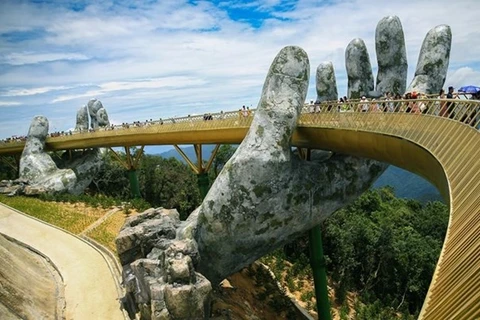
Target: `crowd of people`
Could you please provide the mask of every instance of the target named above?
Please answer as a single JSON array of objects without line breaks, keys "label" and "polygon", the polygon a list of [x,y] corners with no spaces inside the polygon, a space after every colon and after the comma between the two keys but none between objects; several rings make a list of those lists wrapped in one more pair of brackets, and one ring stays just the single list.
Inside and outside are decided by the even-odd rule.
[{"label": "crowd of people", "polygon": [[[364,95],[359,99],[350,100],[345,96],[336,101],[315,101],[311,100],[308,109],[310,113],[321,112],[330,112],[334,111],[343,112],[398,112],[418,114],[427,114],[451,118],[468,124],[474,126],[479,120],[480,113],[479,106],[468,102],[470,100],[480,100],[480,92],[472,94],[469,99],[466,95],[461,100],[460,98],[461,93],[454,92],[454,88],[450,86],[447,95],[442,88],[438,96],[432,95],[427,96],[426,94],[413,91],[405,93],[403,96],[386,92],[382,97],[369,99]],[[459,103],[451,100],[453,99],[460,99]],[[407,103],[404,100],[412,100]],[[435,99],[438,101],[431,101]]]},{"label": "crowd of people", "polygon": [[[454,87],[450,86],[447,93],[442,89],[437,96],[428,96],[422,93],[412,92],[407,92],[403,96],[386,92],[382,97],[369,99],[365,96],[355,100],[349,100],[346,96],[342,97],[337,101],[326,101],[320,102],[311,100],[306,106],[309,113],[337,111],[340,112],[400,112],[418,114],[426,113],[457,120],[465,123],[474,126],[479,122],[480,113],[479,106],[475,104],[470,104],[464,99],[460,99],[460,94],[454,91]],[[123,123],[119,125],[112,124],[106,127],[102,127],[98,129],[104,131],[122,129],[127,129],[133,127],[144,127],[158,124],[162,125],[166,122],[174,123],[187,121],[194,122],[194,117],[189,116],[181,118],[170,118],[164,121],[162,118],[158,120],[135,121],[131,123]],[[53,137],[71,135],[75,133],[94,132],[95,130],[91,128],[87,130],[53,132],[48,136]],[[223,111],[217,114],[205,113],[201,118],[205,121],[217,119],[224,119],[226,115]],[[252,116],[253,112],[250,108],[243,105],[238,112],[239,119],[244,119]],[[0,143],[21,142],[26,140],[26,136],[13,136],[0,140]],[[470,100],[480,100],[480,91],[471,95]],[[404,100],[413,100],[405,104]],[[437,101],[430,101],[434,97]],[[459,102],[452,101],[459,98]]]}]

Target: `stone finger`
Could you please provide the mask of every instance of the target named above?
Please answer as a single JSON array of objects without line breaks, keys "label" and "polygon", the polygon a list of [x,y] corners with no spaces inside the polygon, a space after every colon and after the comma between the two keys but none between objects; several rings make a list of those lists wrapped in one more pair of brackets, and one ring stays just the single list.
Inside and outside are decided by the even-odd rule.
[{"label": "stone finger", "polygon": [[374,82],[370,60],[367,49],[363,40],[358,38],[356,38],[349,43],[346,49],[345,55],[346,67],[348,78],[348,97],[351,99],[358,99],[364,95],[368,96],[370,92],[373,92],[374,88]]},{"label": "stone finger", "polygon": [[417,64],[417,66],[414,78],[412,82],[406,91],[411,92],[415,91],[430,94],[437,94],[443,86],[445,82],[449,61],[451,46],[452,35],[450,27],[446,25],[440,25],[430,30],[423,41]]},{"label": "stone finger", "polygon": [[89,122],[87,106],[83,106],[77,111],[76,122],[75,131],[80,131],[80,132],[84,131],[88,131],[89,126]]},{"label": "stone finger", "polygon": [[336,101],[338,98],[338,94],[335,74],[332,62],[323,62],[317,67],[316,74],[316,82],[317,102],[330,101]]},{"label": "stone finger", "polygon": [[[274,157],[280,161],[290,158],[290,141],[299,116],[303,108],[308,88],[309,72],[309,58],[303,49],[294,46],[290,46],[282,49],[274,59],[265,80],[260,101],[248,133],[234,156],[245,154],[250,158],[255,154],[259,154],[263,157]],[[248,153],[243,152],[248,149]]]},{"label": "stone finger", "polygon": [[87,105],[89,114],[91,119],[91,125],[90,123],[91,128],[95,130],[99,128],[100,127],[104,127],[109,125],[108,115],[107,114],[106,109],[105,109],[100,101],[96,99],[91,99],[88,103]]},{"label": "stone finger", "polygon": [[376,82],[376,90],[378,97],[387,92],[395,94],[401,94],[405,93],[408,66],[406,52],[404,34],[400,19],[396,16],[387,16],[380,20],[376,28],[375,43],[378,67],[378,72]]}]

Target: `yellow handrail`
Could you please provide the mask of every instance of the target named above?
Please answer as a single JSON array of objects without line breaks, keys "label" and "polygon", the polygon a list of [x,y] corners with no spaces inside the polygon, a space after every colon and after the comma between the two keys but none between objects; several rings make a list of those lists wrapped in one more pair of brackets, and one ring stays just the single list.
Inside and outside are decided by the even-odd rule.
[{"label": "yellow handrail", "polygon": [[[393,164],[423,176],[437,187],[450,207],[450,219],[443,247],[420,315],[420,319],[472,319],[480,317],[480,160],[480,133],[478,129],[480,122],[480,101],[456,99],[451,100],[420,99],[414,100],[351,102],[346,104],[331,102],[305,106],[292,139],[292,145],[330,150],[375,159]],[[202,116],[184,117],[125,127],[112,127],[94,132],[74,133],[47,139],[47,148],[51,150],[142,145],[205,144],[240,143],[250,126],[252,116],[245,117],[237,111],[212,114],[212,120],[205,120]],[[0,155],[21,153],[24,142],[0,143]]]}]

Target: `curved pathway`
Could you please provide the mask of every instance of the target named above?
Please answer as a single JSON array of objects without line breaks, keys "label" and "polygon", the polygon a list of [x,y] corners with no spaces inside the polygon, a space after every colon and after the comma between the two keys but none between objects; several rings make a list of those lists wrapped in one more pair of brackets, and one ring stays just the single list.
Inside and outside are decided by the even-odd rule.
[{"label": "curved pathway", "polygon": [[119,297],[117,290],[118,280],[113,276],[109,266],[100,252],[84,241],[64,231],[27,216],[0,203],[0,232],[27,244],[44,254],[56,265],[64,280],[66,307],[65,314],[67,319],[125,319],[123,313],[120,308]]}]

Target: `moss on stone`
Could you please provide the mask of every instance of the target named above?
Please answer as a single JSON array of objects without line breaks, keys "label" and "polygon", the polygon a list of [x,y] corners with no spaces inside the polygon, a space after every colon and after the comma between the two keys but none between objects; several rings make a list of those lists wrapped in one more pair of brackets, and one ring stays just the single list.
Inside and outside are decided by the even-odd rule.
[{"label": "moss on stone", "polygon": [[283,222],[281,220],[273,219],[270,222],[270,228],[275,229],[276,229],[283,226]]},{"label": "moss on stone", "polygon": [[248,194],[248,190],[245,186],[241,185],[240,185],[238,189],[243,193],[246,194]]},{"label": "moss on stone", "polygon": [[64,176],[62,176],[61,181],[65,188],[66,186],[67,188],[68,183],[69,183],[68,179]]},{"label": "moss on stone", "polygon": [[259,235],[263,234],[267,231],[269,230],[269,226],[267,226],[263,228],[256,231],[255,230],[255,235]]},{"label": "moss on stone", "polygon": [[263,196],[263,195],[267,193],[271,193],[272,191],[270,187],[265,185],[256,185],[253,189],[253,191],[255,194],[257,198],[259,198]]},{"label": "moss on stone", "polygon": [[264,127],[259,125],[257,128],[256,132],[257,136],[259,136],[261,138],[263,137],[264,131]]},{"label": "moss on stone", "polygon": [[274,214],[270,212],[267,212],[261,216],[260,223],[262,223],[274,217],[275,216]]}]

